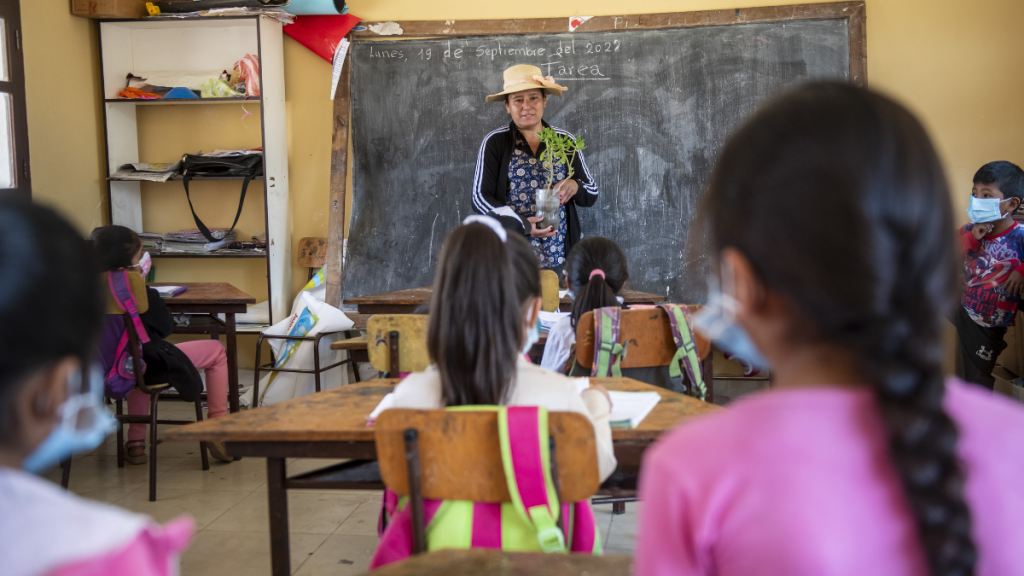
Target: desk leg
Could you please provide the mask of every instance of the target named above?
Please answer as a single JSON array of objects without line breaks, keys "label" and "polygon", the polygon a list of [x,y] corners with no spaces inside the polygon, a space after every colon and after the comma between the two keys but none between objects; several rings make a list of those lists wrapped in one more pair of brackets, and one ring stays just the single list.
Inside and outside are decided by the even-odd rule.
[{"label": "desk leg", "polygon": [[228,389],[229,409],[231,413],[239,412],[239,393],[236,330],[234,313],[225,313],[226,335],[226,347],[229,391]]},{"label": "desk leg", "polygon": [[282,458],[267,458],[268,497],[272,566],[272,576],[289,576],[291,572],[290,561],[290,550],[288,520],[287,491],[285,486],[286,478],[286,460]]}]

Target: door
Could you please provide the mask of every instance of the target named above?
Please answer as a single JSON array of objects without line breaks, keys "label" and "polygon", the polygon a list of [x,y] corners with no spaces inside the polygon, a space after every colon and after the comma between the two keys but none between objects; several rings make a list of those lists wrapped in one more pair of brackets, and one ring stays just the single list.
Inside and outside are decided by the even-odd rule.
[{"label": "door", "polygon": [[25,90],[25,81],[19,0],[0,0],[0,189],[15,189],[31,195],[31,178]]}]

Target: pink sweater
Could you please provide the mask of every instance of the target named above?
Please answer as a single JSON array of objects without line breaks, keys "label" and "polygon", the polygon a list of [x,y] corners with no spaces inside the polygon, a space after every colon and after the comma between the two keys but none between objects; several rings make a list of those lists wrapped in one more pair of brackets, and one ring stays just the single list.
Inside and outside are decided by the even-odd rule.
[{"label": "pink sweater", "polygon": [[[901,485],[890,462],[884,430],[870,390],[827,388],[770,391],[737,401],[726,411],[680,427],[663,437],[645,455],[641,476],[641,509],[635,559],[636,575],[795,576],[926,576],[927,570],[917,531]],[[980,554],[975,576],[1024,575],[1024,412],[1018,404],[978,387],[950,380],[944,405],[962,433],[958,451],[967,469],[966,498],[972,514],[974,539]]]}]

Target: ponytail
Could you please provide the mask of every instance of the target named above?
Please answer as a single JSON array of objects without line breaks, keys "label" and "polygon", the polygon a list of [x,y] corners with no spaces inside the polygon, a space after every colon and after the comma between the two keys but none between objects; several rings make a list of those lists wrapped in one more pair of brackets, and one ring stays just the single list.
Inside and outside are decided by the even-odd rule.
[{"label": "ponytail", "polygon": [[586,238],[574,246],[567,258],[565,269],[575,295],[571,316],[571,325],[575,329],[579,319],[583,314],[598,308],[620,305],[617,297],[628,277],[628,272],[625,255],[615,243],[603,237]]},{"label": "ponytail", "polygon": [[457,228],[446,238],[437,266],[430,306],[427,342],[428,352],[441,377],[443,402],[447,406],[504,404],[514,381],[520,346],[524,340],[523,324],[516,287],[515,268],[510,250],[494,231],[484,224],[470,223]]},{"label": "ponytail", "polygon": [[919,534],[922,552],[932,576],[965,576],[973,573],[978,553],[971,535],[971,514],[964,497],[965,470],[957,458],[958,429],[943,407],[945,389],[941,367],[943,319],[956,305],[956,253],[953,218],[943,168],[923,127],[904,107],[882,96],[843,83],[808,84],[766,106],[730,139],[716,165],[704,203],[716,252],[732,246],[746,257],[763,284],[791,304],[795,327],[792,338],[808,342],[823,342],[854,353],[862,378],[872,386],[888,442],[889,454]]}]

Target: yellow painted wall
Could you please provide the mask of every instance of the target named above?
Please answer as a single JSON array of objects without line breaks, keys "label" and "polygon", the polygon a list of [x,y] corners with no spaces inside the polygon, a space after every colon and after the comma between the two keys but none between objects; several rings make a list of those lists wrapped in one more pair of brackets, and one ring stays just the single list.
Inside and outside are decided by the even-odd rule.
[{"label": "yellow painted wall", "polygon": [[[987,161],[1000,158],[1024,164],[1024,76],[1021,65],[1024,37],[1017,28],[1024,19],[1024,2],[1016,0],[867,0],[868,84],[894,96],[918,113],[930,130],[945,161],[957,214],[963,214],[974,170]],[[106,220],[102,121],[96,29],[93,22],[69,15],[67,0],[22,1],[28,92],[28,108],[35,198],[59,206],[84,232]],[[332,118],[329,64],[286,37],[285,50],[289,153],[294,247],[302,236],[326,236]],[[546,3],[509,3],[468,0],[434,3],[417,0],[350,0],[351,11],[367,20],[486,19],[621,14],[628,5],[612,0],[570,0]],[[242,287],[259,298],[266,290],[256,263],[204,264],[201,270],[190,269],[187,260],[162,265],[161,274],[215,277],[227,265]],[[715,9],[782,4],[780,0],[648,0],[633,10],[648,13]],[[159,195],[147,190],[148,210],[168,223],[189,224],[181,193]],[[143,119],[156,133],[188,139],[190,130],[163,110]],[[217,109],[215,122],[229,132],[224,141],[245,139],[245,123],[231,106]],[[261,209],[252,201],[243,217],[242,232],[254,229],[253,215]],[[216,192],[224,213],[232,212],[232,192],[225,188]],[[296,267],[292,284],[297,289],[304,283],[306,271]],[[212,221],[222,219],[213,204],[202,208]],[[153,140],[143,140],[143,147],[160,148]]]}]

